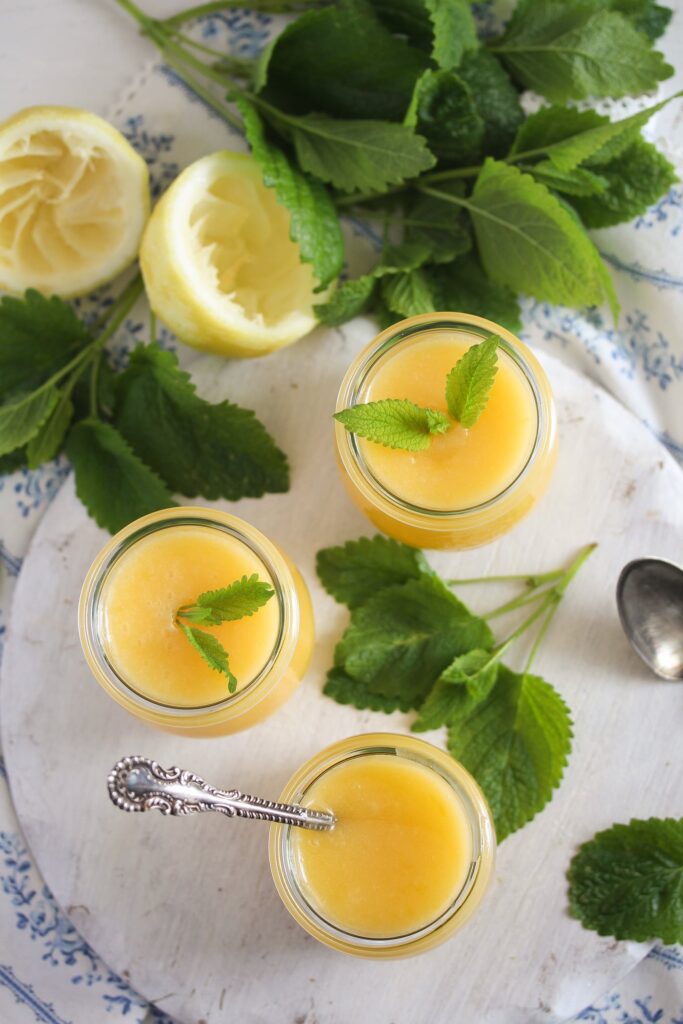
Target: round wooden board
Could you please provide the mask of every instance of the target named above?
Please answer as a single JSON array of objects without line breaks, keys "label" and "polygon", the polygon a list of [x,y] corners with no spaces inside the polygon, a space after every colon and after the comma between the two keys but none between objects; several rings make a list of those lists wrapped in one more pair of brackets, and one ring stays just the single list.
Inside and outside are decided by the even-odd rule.
[{"label": "round wooden board", "polygon": [[[573,584],[534,667],[558,688],[574,712],[575,746],[563,783],[542,815],[502,844],[490,893],[475,919],[444,946],[412,961],[364,962],[331,952],[307,936],[288,916],[272,887],[267,860],[267,825],[212,816],[184,820],[115,812],[105,793],[106,772],[120,756],[135,752],[194,769],[214,783],[274,797],[295,768],[327,743],[357,732],[408,729],[411,716],[375,714],[338,706],[319,692],[347,615],[316,584],[313,556],[318,548],[371,532],[342,489],[331,452],[330,413],[342,372],[373,329],[359,320],[347,329],[313,337],[264,361],[236,364],[199,356],[191,367],[204,395],[215,400],[226,395],[259,411],[293,461],[292,492],[229,506],[282,544],[301,568],[312,590],[319,638],[311,670],[295,697],[271,719],[243,734],[216,740],[178,739],[139,723],[111,701],[92,680],[82,657],[75,627],[80,581],[106,535],[85,515],[69,479],[41,523],[19,579],[3,666],[2,738],[16,810],[46,882],[86,939],[135,988],[184,1024],[232,1022],[243,1024],[349,1024],[350,1020],[380,1024],[538,1024],[566,1019],[610,987],[644,955],[648,947],[598,937],[567,916],[565,871],[577,845],[614,821],[681,813],[680,688],[651,677],[627,646],[615,615],[614,590],[619,568],[632,557],[651,554],[682,560],[683,473],[634,417],[589,381],[549,357],[543,358],[556,393],[561,428],[561,455],[550,491],[528,519],[502,540],[475,552],[430,555],[431,562],[448,576],[543,570],[562,564],[589,540],[601,544]],[[476,588],[461,594],[478,608],[491,607],[501,594]]]}]

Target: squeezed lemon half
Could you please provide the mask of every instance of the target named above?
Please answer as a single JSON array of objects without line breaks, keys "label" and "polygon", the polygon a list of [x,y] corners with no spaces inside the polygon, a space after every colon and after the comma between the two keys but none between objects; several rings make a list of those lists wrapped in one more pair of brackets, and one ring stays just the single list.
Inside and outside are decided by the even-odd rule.
[{"label": "squeezed lemon half", "polygon": [[50,294],[67,297],[85,294],[114,277],[134,260],[150,207],[148,170],[144,161],[115,128],[98,116],[83,110],[53,106],[41,106],[24,109],[0,125],[0,288],[17,293],[31,287]]},{"label": "squeezed lemon half", "polygon": [[314,292],[316,282],[310,265],[301,262],[298,246],[290,239],[290,212],[276,200],[274,191],[264,186],[260,169],[251,156],[222,150],[196,161],[179,175],[155,208],[145,231],[140,251],[142,273],[152,310],[181,340],[194,347],[227,356],[253,357],[266,354],[301,338],[316,325],[313,304],[325,300]]}]

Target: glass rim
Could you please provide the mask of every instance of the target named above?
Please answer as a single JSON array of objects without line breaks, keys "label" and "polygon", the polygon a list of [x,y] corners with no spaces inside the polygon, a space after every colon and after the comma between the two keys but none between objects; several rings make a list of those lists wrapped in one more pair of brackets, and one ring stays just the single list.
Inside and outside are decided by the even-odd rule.
[{"label": "glass rim", "polygon": [[472,314],[444,312],[410,317],[388,328],[371,341],[352,362],[340,386],[335,411],[340,411],[356,404],[370,374],[388,353],[397,346],[413,340],[422,333],[431,330],[465,329],[481,335],[496,334],[505,352],[522,374],[532,396],[536,413],[536,429],[533,443],[524,464],[514,478],[498,493],[478,504],[455,509],[430,508],[414,504],[393,493],[372,473],[364,458],[356,435],[348,431],[342,424],[335,422],[336,444],[343,466],[360,491],[389,505],[393,514],[404,515],[443,526],[453,525],[454,521],[495,509],[501,502],[520,488],[545,446],[551,419],[539,379],[545,379],[542,369],[524,343],[504,327],[489,320]]},{"label": "glass rim", "polygon": [[417,763],[434,772],[449,785],[461,804],[470,827],[472,849],[469,868],[458,893],[444,910],[431,921],[417,929],[398,935],[368,937],[345,930],[326,919],[307,897],[299,881],[290,841],[292,826],[275,825],[271,827],[271,868],[276,879],[280,879],[292,906],[285,900],[289,910],[293,908],[312,926],[315,937],[342,947],[347,952],[359,952],[373,954],[410,952],[412,947],[424,940],[432,939],[451,923],[455,926],[459,915],[490,877],[487,860],[491,863],[495,849],[495,834],[490,810],[478,784],[462,765],[443,751],[424,740],[399,734],[378,733],[350,737],[321,751],[302,766],[289,781],[280,799],[288,802],[301,803],[312,786],[327,773],[343,763],[363,757],[382,755],[394,756]]},{"label": "glass rim", "polygon": [[[158,715],[179,720],[206,716],[226,711],[243,711],[269,692],[289,665],[294,652],[298,632],[300,612],[296,587],[286,560],[271,541],[257,529],[239,518],[223,511],[197,506],[177,506],[141,517],[113,536],[97,555],[88,571],[81,591],[78,614],[80,639],[86,659],[99,682],[139,708]],[[246,545],[260,560],[271,578],[279,613],[277,634],[268,658],[260,670],[248,683],[219,701],[198,705],[168,704],[146,696],[120,674],[108,656],[100,627],[101,611],[100,600],[109,575],[119,559],[139,541],[160,531],[185,526],[195,526],[226,533]]]}]

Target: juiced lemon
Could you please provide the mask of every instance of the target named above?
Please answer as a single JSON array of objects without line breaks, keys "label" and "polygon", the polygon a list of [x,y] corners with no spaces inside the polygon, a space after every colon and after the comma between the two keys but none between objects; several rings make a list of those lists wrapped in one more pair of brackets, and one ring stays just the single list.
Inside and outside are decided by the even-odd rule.
[{"label": "juiced lemon", "polygon": [[322,298],[314,295],[315,281],[310,265],[301,262],[298,246],[290,240],[290,213],[277,201],[273,190],[263,186],[261,171],[251,156],[224,151],[206,156],[184,169],[156,206],[143,237],[140,258],[146,288],[153,311],[184,343],[227,356],[260,356],[299,339],[316,325],[312,306]]},{"label": "juiced lemon", "polygon": [[135,259],[150,203],[147,165],[118,131],[100,117],[83,110],[53,106],[42,106],[24,109],[0,125],[0,288],[16,293],[32,287],[46,293],[67,297],[86,293],[117,275]]}]

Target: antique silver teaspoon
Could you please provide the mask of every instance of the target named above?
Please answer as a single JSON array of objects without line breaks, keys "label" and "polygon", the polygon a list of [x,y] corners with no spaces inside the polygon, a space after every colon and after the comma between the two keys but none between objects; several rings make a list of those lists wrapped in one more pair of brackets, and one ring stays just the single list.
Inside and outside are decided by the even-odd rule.
[{"label": "antique silver teaspoon", "polygon": [[671,562],[656,558],[642,558],[630,562],[622,570],[617,585],[617,604],[622,626],[630,642],[643,661],[660,677],[669,680],[683,680],[683,569]]},{"label": "antique silver teaspoon", "polygon": [[114,804],[124,811],[135,812],[157,809],[166,815],[184,815],[213,811],[232,817],[259,819],[316,830],[333,829],[336,819],[332,814],[303,807],[271,801],[232,790],[226,791],[215,788],[193,772],[175,767],[165,769],[151,759],[133,755],[121,759],[113,767],[107,778],[109,795]]}]

